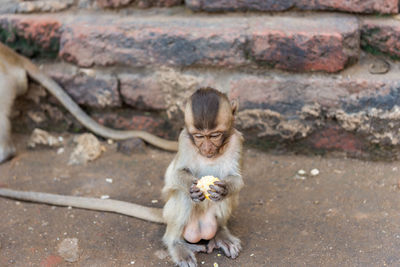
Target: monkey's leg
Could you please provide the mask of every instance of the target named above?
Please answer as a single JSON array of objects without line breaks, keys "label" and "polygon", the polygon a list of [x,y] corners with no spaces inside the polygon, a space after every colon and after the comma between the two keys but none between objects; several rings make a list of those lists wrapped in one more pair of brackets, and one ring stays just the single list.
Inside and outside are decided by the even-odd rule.
[{"label": "monkey's leg", "polygon": [[240,243],[240,239],[231,234],[229,230],[226,226],[220,228],[215,237],[211,240],[209,242],[207,246],[207,252],[210,253],[212,252],[214,248],[221,249],[227,257],[236,258],[239,254],[242,248]]},{"label": "monkey's leg", "polygon": [[192,204],[190,199],[187,194],[177,190],[170,193],[169,198],[164,207],[163,212],[164,221],[167,223],[166,231],[163,237],[163,242],[167,247],[172,259],[177,266],[184,267],[194,267],[198,265],[195,257],[195,252],[206,252],[206,245],[190,244],[183,239],[183,231],[190,217]]},{"label": "monkey's leg", "polygon": [[6,114],[0,110],[0,164],[15,155],[15,148],[11,140],[10,131],[11,131],[10,122]]},{"label": "monkey's leg", "polygon": [[16,93],[14,84],[5,73],[1,72],[1,67],[0,69],[0,163],[3,162],[11,157],[15,154],[15,148],[12,143],[10,134],[11,130],[10,122],[8,117],[11,112],[11,110]]}]

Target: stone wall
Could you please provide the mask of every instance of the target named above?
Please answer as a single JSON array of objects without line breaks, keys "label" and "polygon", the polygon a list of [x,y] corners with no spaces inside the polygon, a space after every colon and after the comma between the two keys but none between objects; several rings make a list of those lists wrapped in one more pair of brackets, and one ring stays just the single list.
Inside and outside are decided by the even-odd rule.
[{"label": "stone wall", "polygon": [[[374,159],[398,159],[400,154],[400,64],[400,21],[398,0],[348,0],[344,1],[322,0],[260,0],[70,0],[15,1],[5,0],[0,6],[0,40],[21,53],[31,58],[48,74],[58,81],[79,104],[101,123],[121,129],[143,129],[168,138],[176,138],[182,123],[182,107],[184,99],[202,85],[214,87],[239,100],[240,105],[236,125],[244,132],[247,142],[261,148],[309,153],[342,152],[349,156]],[[83,128],[39,86],[33,86],[31,92],[17,103],[14,126],[16,130],[38,126],[53,129],[78,131]]]}]

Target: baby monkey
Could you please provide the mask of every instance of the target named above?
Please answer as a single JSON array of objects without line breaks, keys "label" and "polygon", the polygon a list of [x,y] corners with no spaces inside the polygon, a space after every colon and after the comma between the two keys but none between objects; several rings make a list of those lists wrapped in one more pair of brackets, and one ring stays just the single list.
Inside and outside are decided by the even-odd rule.
[{"label": "baby monkey", "polygon": [[[244,185],[241,173],[241,163],[243,139],[241,133],[234,128],[234,117],[237,107],[236,102],[230,102],[225,94],[211,88],[203,88],[196,91],[190,98],[185,107],[185,126],[180,135],[178,143],[178,152],[166,171],[165,182],[162,193],[166,203],[163,210],[150,208],[115,200],[105,200],[30,192],[23,192],[0,188],[0,195],[12,198],[50,204],[116,212],[155,222],[161,222],[166,224],[166,230],[163,240],[175,264],[181,267],[196,267],[197,263],[195,256],[196,252],[211,252],[215,249],[221,249],[227,257],[236,258],[241,250],[240,240],[231,234],[227,226],[227,222],[238,203],[239,192]],[[206,200],[204,194],[196,185],[199,178],[210,175],[221,179],[210,186],[210,200]],[[199,243],[200,239],[207,241]]]},{"label": "baby monkey", "polygon": [[[196,260],[194,255],[196,251],[210,252],[215,248],[222,249],[226,256],[236,258],[241,249],[240,240],[231,234],[227,226],[228,220],[234,208],[238,203],[239,192],[243,186],[240,166],[242,153],[242,145],[243,139],[241,133],[234,128],[234,117],[237,107],[235,102],[230,103],[227,96],[214,89],[204,88],[198,90],[192,95],[185,108],[185,127],[181,133],[179,139],[178,153],[167,169],[165,177],[165,185],[162,192],[166,202],[163,211],[163,216],[167,226],[163,239],[175,263],[181,266],[196,266]],[[221,180],[210,186],[210,201],[205,199],[203,192],[196,187],[197,180],[206,175],[211,175]],[[192,245],[202,240],[209,240],[208,245]]]}]

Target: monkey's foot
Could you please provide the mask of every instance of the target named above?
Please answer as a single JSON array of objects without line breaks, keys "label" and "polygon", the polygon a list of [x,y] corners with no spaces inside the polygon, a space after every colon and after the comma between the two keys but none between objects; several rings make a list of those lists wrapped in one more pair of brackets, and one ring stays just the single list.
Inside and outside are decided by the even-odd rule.
[{"label": "monkey's foot", "polygon": [[194,254],[193,249],[195,250],[199,248],[192,246],[192,244],[185,244],[180,242],[176,244],[170,249],[170,253],[174,261],[177,266],[182,267],[197,267],[197,261]]},{"label": "monkey's foot", "polygon": [[12,145],[7,145],[3,146],[0,146],[0,163],[1,163],[9,159],[15,155],[15,151],[16,151],[14,146]]},{"label": "monkey's foot", "polygon": [[240,239],[239,239],[231,234],[228,230],[220,230],[214,238],[210,240],[207,246],[207,253],[211,253],[215,248],[220,249],[222,250],[227,257],[236,258],[239,254],[242,248],[240,243]]}]

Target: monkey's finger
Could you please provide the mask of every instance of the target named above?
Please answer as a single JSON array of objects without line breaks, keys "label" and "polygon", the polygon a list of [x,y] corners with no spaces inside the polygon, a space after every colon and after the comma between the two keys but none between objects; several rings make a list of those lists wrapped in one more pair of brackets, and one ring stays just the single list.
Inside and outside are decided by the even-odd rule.
[{"label": "monkey's finger", "polygon": [[190,190],[190,192],[197,192],[195,193],[200,192],[200,189],[196,187],[191,187]]},{"label": "monkey's finger", "polygon": [[199,198],[204,195],[203,194],[202,192],[197,192],[199,193],[192,193],[191,196],[193,198]]},{"label": "monkey's finger", "polygon": [[210,193],[209,198],[214,201],[218,201],[222,199],[220,194],[217,193],[210,190],[208,190],[209,195]]},{"label": "monkey's finger", "polygon": [[225,188],[227,187],[226,182],[222,181],[215,181],[214,184],[215,185]]},{"label": "monkey's finger", "polygon": [[210,188],[214,191],[220,194],[223,194],[226,190],[226,189],[219,186],[210,185],[209,188]]}]

